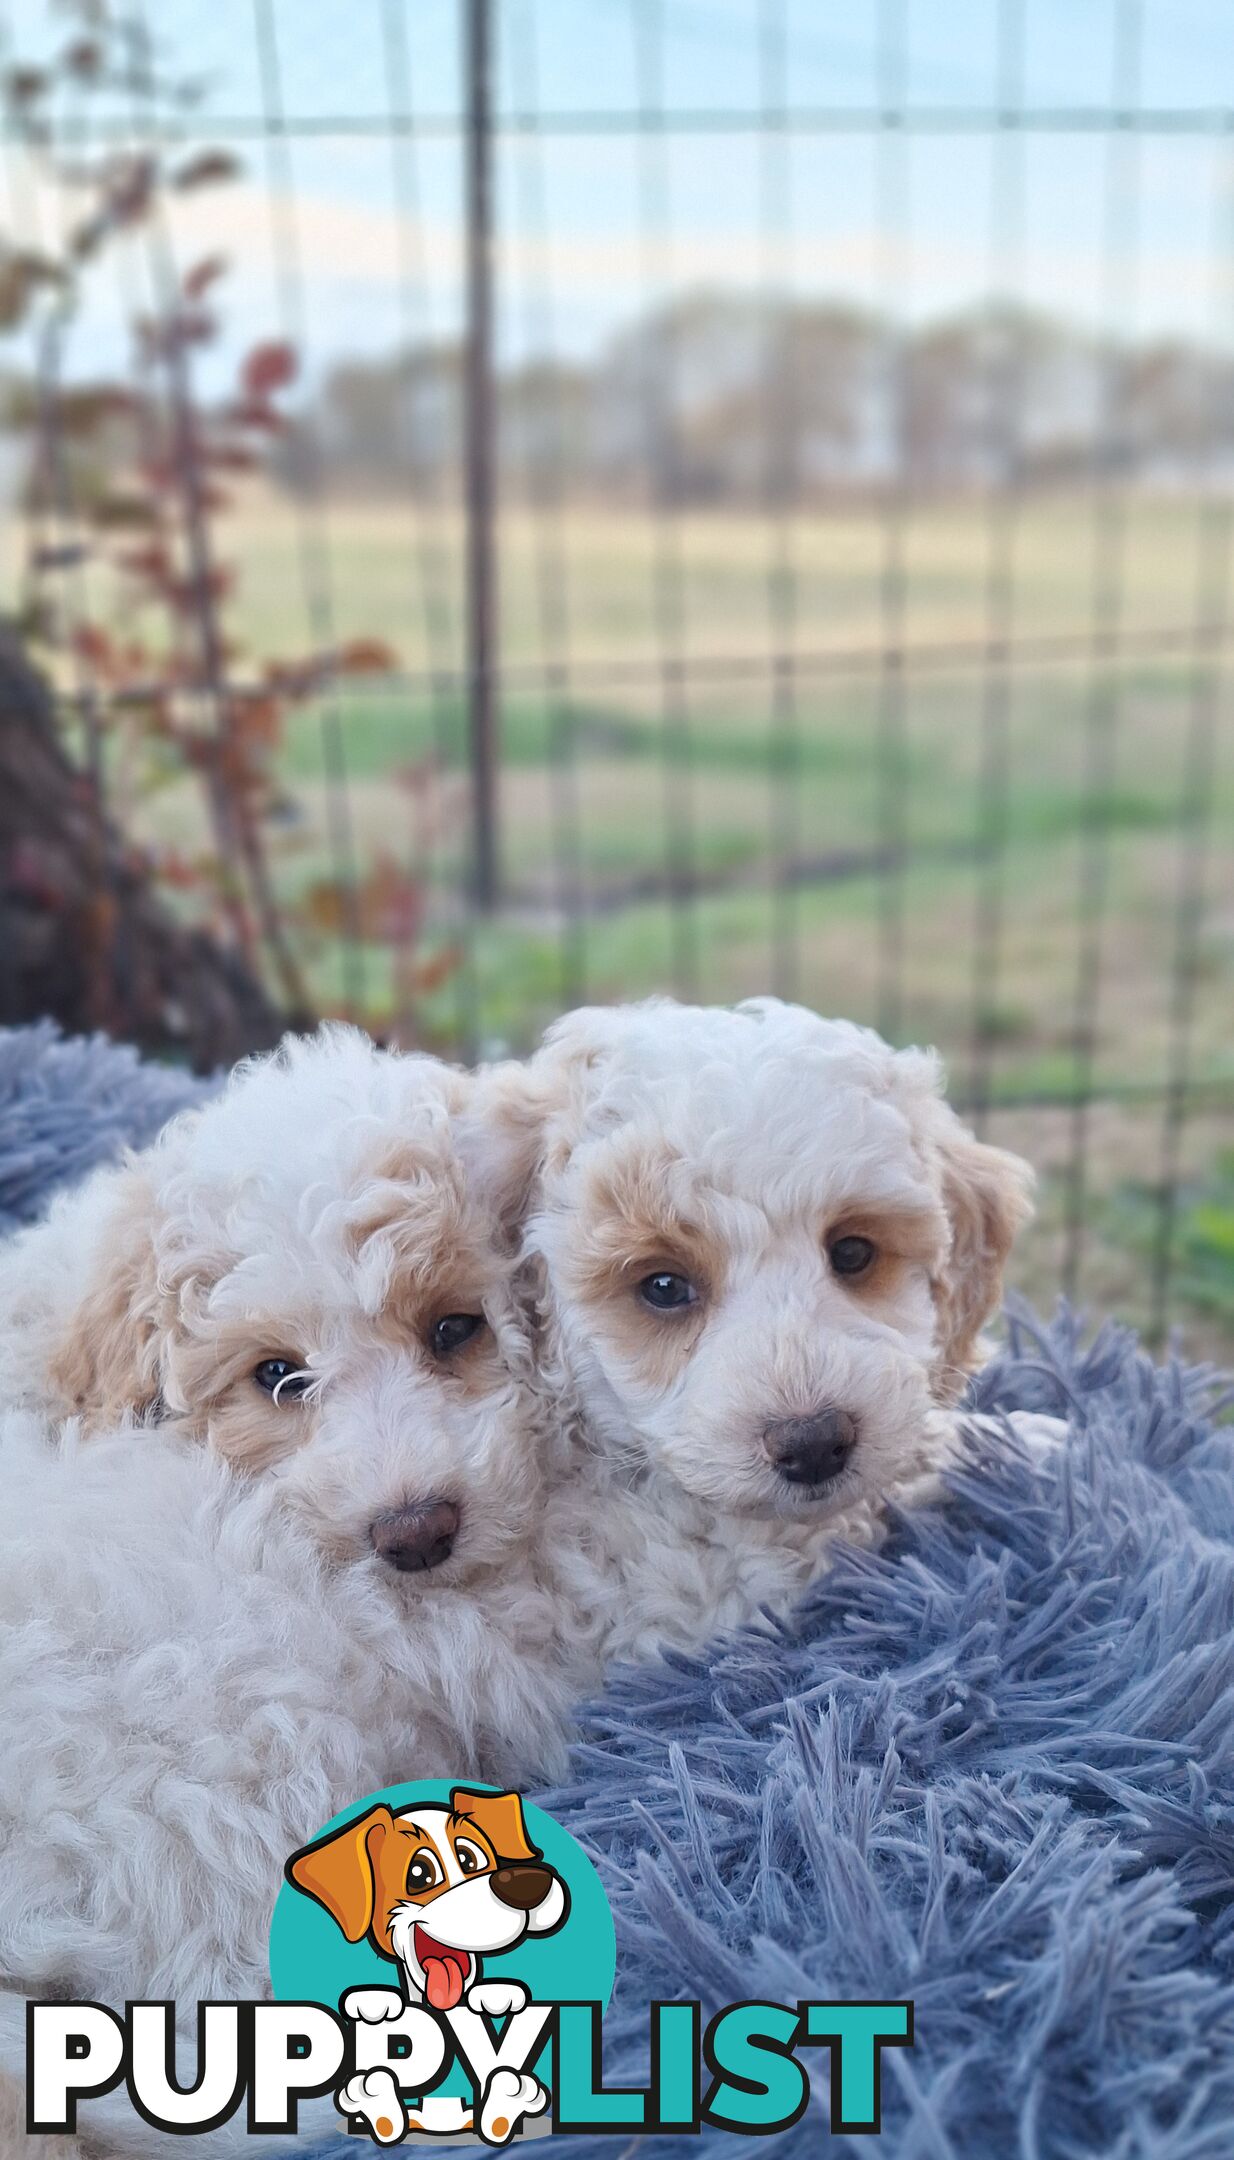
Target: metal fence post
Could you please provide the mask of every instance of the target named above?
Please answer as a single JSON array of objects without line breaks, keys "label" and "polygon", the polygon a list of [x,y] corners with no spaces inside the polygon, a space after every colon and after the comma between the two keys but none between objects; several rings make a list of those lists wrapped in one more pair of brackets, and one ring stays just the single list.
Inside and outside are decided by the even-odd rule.
[{"label": "metal fence post", "polygon": [[497,794],[495,483],[495,407],[493,354],[493,236],[491,56],[491,0],[464,0],[467,117],[466,140],[467,304],[465,399],[466,615],[469,745],[472,795],[474,893],[479,908],[488,911],[497,905],[500,882]]}]

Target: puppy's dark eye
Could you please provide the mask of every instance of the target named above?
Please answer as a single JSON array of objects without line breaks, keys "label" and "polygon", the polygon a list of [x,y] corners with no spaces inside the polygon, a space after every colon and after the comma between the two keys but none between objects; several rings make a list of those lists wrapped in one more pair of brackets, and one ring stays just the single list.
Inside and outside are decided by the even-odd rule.
[{"label": "puppy's dark eye", "polygon": [[873,1243],[864,1237],[854,1235],[839,1238],[829,1247],[829,1256],[833,1270],[837,1275],[850,1277],[860,1275],[868,1269],[877,1257],[877,1249]]},{"label": "puppy's dark eye", "polygon": [[452,1354],[473,1338],[486,1325],[482,1314],[456,1313],[443,1316],[434,1326],[430,1340],[434,1354],[443,1357]]},{"label": "puppy's dark eye", "polygon": [[486,1865],[485,1859],[477,1847],[462,1840],[456,1840],[455,1847],[456,1855],[461,1872],[467,1874],[482,1872]]},{"label": "puppy's dark eye", "polygon": [[313,1383],[313,1375],[305,1370],[294,1360],[284,1357],[271,1357],[262,1360],[254,1369],[252,1377],[257,1385],[278,1403],[302,1398]]},{"label": "puppy's dark eye", "polygon": [[646,1304],[657,1311],[670,1311],[684,1308],[697,1301],[698,1292],[687,1277],[668,1271],[651,1274],[639,1283],[639,1294]]},{"label": "puppy's dark eye", "polygon": [[433,1857],[426,1852],[422,1851],[413,1856],[407,1870],[406,1887],[409,1893],[419,1893],[433,1887],[440,1880],[440,1871]]}]

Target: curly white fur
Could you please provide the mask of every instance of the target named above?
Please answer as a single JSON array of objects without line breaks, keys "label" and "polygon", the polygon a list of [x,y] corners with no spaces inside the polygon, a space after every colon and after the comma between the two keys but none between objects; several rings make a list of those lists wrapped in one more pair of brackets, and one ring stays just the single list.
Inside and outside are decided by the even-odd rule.
[{"label": "curly white fur", "polygon": [[[221,1100],[174,1124],[154,1150],[69,1196],[3,1255],[3,1384],[16,1402],[0,1429],[0,1591],[4,1720],[0,1764],[0,2072],[21,2074],[25,1996],[247,1998],[265,1991],[269,1909],[288,1853],[358,1795],[401,1778],[474,1773],[516,1784],[561,1764],[569,1696],[550,1652],[557,1618],[530,1565],[543,1470],[542,1417],[511,1295],[510,1171],[475,1119],[475,1082],[429,1060],[388,1057],[341,1029],[239,1073]],[[454,1552],[430,1573],[398,1574],[376,1554],[369,1530],[386,1512],[433,1497],[460,1511]],[[309,1398],[276,1402],[254,1382],[254,1367],[276,1354],[315,1376]],[[453,1358],[432,1351],[434,1319],[454,1310],[483,1313],[487,1325]],[[117,2097],[85,2111],[98,2121],[120,2108],[126,2154],[146,2137]]]},{"label": "curly white fur", "polygon": [[[154,1150],[68,1196],[0,1258],[0,1399],[14,1404],[0,1437],[6,1506],[0,1540],[6,1744],[0,1756],[0,2072],[19,2073],[23,1995],[245,1997],[263,1992],[269,1904],[287,1854],[344,1804],[401,1777],[478,1774],[517,1784],[558,1770],[572,1702],[597,1685],[609,1659],[686,1646],[789,1602],[823,1565],[834,1540],[876,1540],[887,1491],[911,1499],[950,1450],[956,1377],[972,1362],[1027,1195],[1024,1166],[968,1136],[942,1101],[936,1060],[768,1000],[730,1013],[655,1004],[570,1016],[531,1063],[466,1077],[426,1060],[389,1058],[344,1029],[242,1071],[221,1100],[172,1126]],[[786,1487],[762,1444],[767,1425],[839,1404],[861,1424],[852,1463],[824,1494]],[[399,1577],[374,1555],[370,1531],[383,1512],[432,1497],[459,1508],[456,1550],[427,1576]],[[638,1305],[638,1276],[658,1266],[692,1270],[702,1293],[683,1330]],[[836,1230],[869,1232],[881,1263],[864,1290],[838,1281],[827,1255]],[[435,1316],[483,1312],[487,1328],[454,1364],[430,1351]],[[276,1354],[313,1377],[307,1398],[275,1401],[253,1386],[254,1365]],[[147,2142],[118,2097],[110,2136],[135,2152]]]},{"label": "curly white fur", "polygon": [[[998,1302],[1004,1257],[1028,1207],[1028,1167],[968,1134],[941,1098],[941,1067],[932,1052],[894,1052],[873,1032],[764,999],[729,1012],[665,1002],[573,1013],[552,1029],[528,1073],[494,1081],[515,1119],[520,1088],[538,1132],[540,1170],[525,1242],[542,1372],[573,1445],[572,1473],[553,1485],[547,1529],[556,1584],[575,1610],[597,1660],[646,1654],[664,1642],[697,1649],[716,1630],[788,1604],[819,1570],[836,1539],[866,1544],[880,1535],[885,1494],[911,1500],[948,1457],[956,1432],[950,1402],[979,1351],[979,1330]],[[850,1465],[823,1495],[788,1487],[768,1459],[762,1435],[775,1420],[807,1417],[823,1406],[840,1406],[861,1429]],[[698,1274],[702,1293],[693,1312],[659,1317],[638,1304],[638,1279],[659,1268]],[[879,1266],[869,1284],[841,1282],[828,1262],[828,1236],[864,1231],[879,1245]]]},{"label": "curly white fur", "polygon": [[[468,1579],[526,1539],[535,1512],[538,1404],[510,1294],[509,1210],[515,1169],[497,1156],[477,1116],[475,1080],[432,1059],[380,1053],[357,1031],[335,1027],[238,1070],[222,1098],[173,1122],[152,1150],[58,1198],[45,1222],[11,1241],[0,1254],[0,1403],[74,1416],[101,1430],[125,1420],[199,1437],[240,1468],[269,1470],[280,1479],[285,1504],[337,1558],[366,1557],[375,1518],[415,1501],[448,1497],[463,1518],[453,1553],[436,1581]],[[485,1327],[452,1361],[432,1354],[432,1325],[451,1310],[483,1315]],[[306,1398],[263,1394],[252,1378],[260,1360],[279,1356],[312,1379]]]},{"label": "curly white fur", "polygon": [[[0,1780],[0,2066],[15,2078],[24,2060],[24,1998],[63,1995],[122,2004],[127,1997],[248,1999],[268,1993],[267,1939],[271,1906],[288,1854],[343,1805],[393,1781],[474,1770],[520,1784],[556,1762],[569,1707],[550,1664],[526,1645],[546,1623],[516,1582],[437,1590],[410,1606],[392,1594],[378,1562],[338,1566],[284,1513],[276,1481],[243,1477],[194,1444],[162,1436],[136,1457],[131,1433],[82,1439],[72,1423],[53,1446],[39,1420],[12,1412],[0,1424],[0,1469],[7,1502],[0,1521],[0,1692],[5,1708]],[[83,2126],[115,2116],[120,2151],[150,2143],[120,2097],[84,2108]]]}]

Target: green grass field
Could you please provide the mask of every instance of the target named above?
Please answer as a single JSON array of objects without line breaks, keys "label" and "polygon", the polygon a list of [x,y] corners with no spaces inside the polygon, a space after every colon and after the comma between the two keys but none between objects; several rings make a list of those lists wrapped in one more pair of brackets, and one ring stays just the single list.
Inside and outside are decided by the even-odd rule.
[{"label": "green grass field", "polygon": [[[459,519],[439,510],[420,524],[402,507],[331,505],[321,513],[265,497],[249,504],[228,533],[240,567],[234,630],[253,655],[299,654],[328,638],[377,636],[394,647],[408,682],[354,685],[296,717],[280,757],[279,878],[294,894],[337,871],[341,830],[360,870],[385,856],[417,870],[430,890],[425,949],[461,942],[468,958],[410,1014],[391,952],[376,944],[349,953],[324,936],[308,961],[324,1009],[360,998],[366,1015],[439,1044],[524,1045],[563,1003],[677,987],[713,999],[779,989],[944,1049],[961,1092],[972,1086],[974,1042],[985,1043],[994,1135],[1024,1147],[1043,1171],[1043,1207],[1019,1279],[1040,1300],[1058,1283],[1068,1180],[1074,1168],[1077,1010],[1093,1028],[1093,1086],[1109,1100],[1088,1119],[1088,1231],[1081,1287],[1092,1307],[1144,1319],[1164,1154],[1158,1090],[1171,1070],[1180,892],[1202,836],[1206,850],[1188,1063],[1197,1091],[1184,1139],[1175,1313],[1191,1346],[1227,1352],[1234,1340],[1234,802],[1225,687],[1194,640],[1206,506],[1180,499],[1131,501],[1122,533],[1117,650],[1094,643],[1099,565],[1092,503],[1046,497],[1021,509],[1014,534],[1013,638],[1033,644],[1004,676],[981,656],[989,631],[990,527],[980,504],[924,505],[906,517],[898,640],[916,649],[898,678],[881,666],[887,533],[877,508],[803,516],[790,537],[791,576],[769,577],[770,532],[755,516],[676,515],[667,529],[635,511],[566,510],[555,527],[515,508],[501,527],[503,909],[479,926],[466,920],[467,809]],[[138,771],[138,824],[191,847],[201,836],[201,807],[191,781],[145,789]],[[1188,765],[1196,715],[1213,694],[1222,753],[1197,810]],[[692,670],[683,699],[666,698],[656,670],[658,615]],[[769,659],[790,620],[798,664],[791,702],[777,705]],[[995,755],[1007,775],[1001,810],[982,785]],[[979,939],[979,919],[999,908],[997,951]],[[1082,986],[1096,954],[1096,999]]]}]

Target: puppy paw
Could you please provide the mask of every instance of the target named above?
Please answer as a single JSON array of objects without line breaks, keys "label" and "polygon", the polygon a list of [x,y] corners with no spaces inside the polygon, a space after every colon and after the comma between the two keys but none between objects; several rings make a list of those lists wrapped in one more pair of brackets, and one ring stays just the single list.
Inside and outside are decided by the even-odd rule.
[{"label": "puppy paw", "polygon": [[528,1989],[517,1981],[477,1981],[466,1994],[465,2001],[468,2008],[495,2018],[522,2010],[529,2001]]},{"label": "puppy paw", "polygon": [[372,2024],[396,2020],[400,2017],[407,2006],[401,1993],[396,1989],[374,1986],[350,1989],[342,1997],[342,2014],[347,2018]]},{"label": "puppy paw", "polygon": [[480,2135],[485,2142],[495,2145],[505,2145],[519,2128],[526,2117],[541,2114],[548,2104],[548,2092],[534,2075],[500,2067],[492,2073],[484,2096],[478,2127]]},{"label": "puppy paw", "polygon": [[[404,2136],[409,2125],[397,2083],[389,2069],[377,2068],[366,2073],[356,2073],[335,2093],[335,2104],[340,2114],[348,2118],[360,2117],[367,2125],[374,2140],[383,2145],[397,2144]],[[391,1992],[383,1990],[353,1990],[352,1995]]]}]

